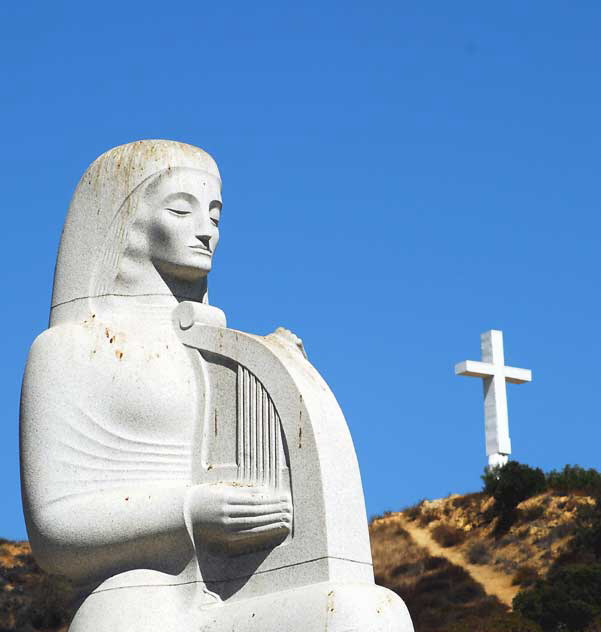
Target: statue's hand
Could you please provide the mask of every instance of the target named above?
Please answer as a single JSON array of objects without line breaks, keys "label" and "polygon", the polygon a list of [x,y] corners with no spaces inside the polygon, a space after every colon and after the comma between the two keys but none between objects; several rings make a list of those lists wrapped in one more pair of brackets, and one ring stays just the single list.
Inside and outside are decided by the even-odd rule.
[{"label": "statue's hand", "polygon": [[238,553],[270,547],[282,542],[290,532],[292,517],[292,506],[289,495],[263,488],[230,484],[212,484],[198,485],[191,490],[187,503],[195,535],[201,545],[206,544],[209,548]]},{"label": "statue's hand", "polygon": [[290,330],[283,327],[279,327],[274,331],[266,337],[275,337],[285,343],[291,346],[301,353],[306,360],[308,357],[304,347],[302,339],[300,338]]}]

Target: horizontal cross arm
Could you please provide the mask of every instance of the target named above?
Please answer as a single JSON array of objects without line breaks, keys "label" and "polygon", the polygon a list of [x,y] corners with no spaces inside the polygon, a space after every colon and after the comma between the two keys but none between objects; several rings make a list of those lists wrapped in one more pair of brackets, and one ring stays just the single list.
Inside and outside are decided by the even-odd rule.
[{"label": "horizontal cross arm", "polygon": [[465,361],[455,366],[455,374],[458,375],[483,378],[491,377],[496,375],[503,376],[507,382],[517,384],[529,382],[532,380],[532,373],[530,370],[513,367],[501,367],[488,363],[476,361]]},{"label": "horizontal cross arm", "polygon": [[493,364],[476,361],[468,361],[470,360],[455,364],[455,374],[459,375],[484,378],[494,376],[495,374],[495,368]]},{"label": "horizontal cross arm", "polygon": [[505,380],[510,383],[518,384],[530,382],[532,381],[532,372],[531,370],[513,367],[505,367],[504,370],[505,376]]}]

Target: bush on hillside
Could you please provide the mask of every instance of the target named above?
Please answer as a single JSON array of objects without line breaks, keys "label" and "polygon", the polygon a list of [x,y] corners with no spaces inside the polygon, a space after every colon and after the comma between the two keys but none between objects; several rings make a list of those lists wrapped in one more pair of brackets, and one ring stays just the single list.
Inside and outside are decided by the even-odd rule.
[{"label": "bush on hillside", "polygon": [[31,601],[28,607],[22,611],[17,619],[17,630],[26,623],[32,625],[35,630],[45,630],[63,627],[69,623],[73,616],[73,589],[70,583],[62,577],[49,575],[42,575],[42,581],[30,591]]},{"label": "bush on hillside", "polygon": [[505,533],[517,519],[517,505],[521,502],[546,490],[546,480],[544,472],[539,468],[534,468],[516,461],[510,461],[503,466],[491,469],[486,469],[482,477],[484,484],[483,492],[495,498],[494,513],[499,517],[495,530],[497,534]]},{"label": "bush on hillside", "polygon": [[533,587],[522,591],[514,598],[513,605],[514,610],[523,616],[536,622],[542,627],[544,632],[556,632],[560,624],[564,625],[566,630],[573,632],[583,631],[589,625],[601,614],[601,565],[578,565],[562,567],[553,570],[546,579],[537,581]]},{"label": "bush on hillside", "polygon": [[546,480],[544,472],[539,468],[534,468],[516,461],[510,461],[505,465],[491,470],[486,469],[482,477],[484,484],[484,492],[494,497],[496,504],[501,511],[515,508],[521,502],[546,490]]},{"label": "bush on hillside", "polygon": [[466,558],[470,564],[480,565],[481,564],[488,564],[491,560],[491,555],[490,548],[483,542],[474,542],[469,547],[467,551]]},{"label": "bush on hillside", "polygon": [[411,521],[415,520],[419,517],[421,513],[422,505],[424,501],[420,499],[420,501],[402,510],[402,512],[407,519]]},{"label": "bush on hillside", "polygon": [[439,511],[436,509],[431,507],[422,508],[421,514],[419,516],[419,524],[421,527],[425,527],[434,521],[439,519]]},{"label": "bush on hillside", "polygon": [[575,522],[576,524],[574,537],[571,543],[571,548],[574,553],[587,553],[593,556],[595,560],[601,562],[601,493],[596,496],[592,505],[587,504],[580,506],[576,514]]},{"label": "bush on hillside", "polygon": [[601,473],[594,469],[586,469],[576,465],[566,465],[562,470],[553,470],[547,474],[547,484],[548,488],[563,494],[567,494],[575,492],[580,492],[593,495],[601,493]]},{"label": "bush on hillside", "polygon": [[543,632],[539,625],[515,613],[508,613],[508,614],[497,616],[490,620],[486,620],[471,618],[465,621],[451,625],[448,629],[448,632]]},{"label": "bush on hillside", "polygon": [[376,571],[376,583],[394,591],[402,597],[410,611],[415,629],[421,632],[446,632],[450,624],[472,617],[478,620],[489,621],[492,617],[503,613],[506,608],[494,597],[488,596],[481,585],[475,582],[471,576],[464,568],[452,564],[444,557],[427,557],[419,561],[421,567],[410,579],[406,574],[394,578],[390,572],[383,576]]},{"label": "bush on hillside", "polygon": [[539,577],[538,572],[535,567],[528,565],[523,565],[518,568],[513,577],[512,581],[512,585],[519,585],[525,587],[533,584]]},{"label": "bush on hillside", "polygon": [[465,538],[465,532],[461,529],[445,524],[439,524],[432,531],[432,536],[435,541],[443,547],[446,548],[458,545],[464,542]]},{"label": "bush on hillside", "polygon": [[509,461],[506,465],[494,468],[492,470],[486,469],[482,478],[484,485],[483,492],[496,498],[508,485],[516,485],[516,491],[520,489],[521,499],[515,502],[513,498],[508,499],[516,505],[523,500],[549,489],[564,494],[579,492],[591,495],[601,494],[601,472],[592,468],[586,469],[577,465],[565,465],[562,470],[553,470],[545,474],[538,468],[534,468],[516,461]]},{"label": "bush on hillside", "polygon": [[452,502],[453,507],[460,509],[466,509],[473,508],[477,511],[482,501],[482,492],[474,492],[463,495],[455,497]]},{"label": "bush on hillside", "polygon": [[44,573],[33,560],[30,554],[17,556],[19,563],[11,566],[0,565],[0,632],[26,632],[47,631],[66,628],[74,613],[73,588],[67,580]]}]

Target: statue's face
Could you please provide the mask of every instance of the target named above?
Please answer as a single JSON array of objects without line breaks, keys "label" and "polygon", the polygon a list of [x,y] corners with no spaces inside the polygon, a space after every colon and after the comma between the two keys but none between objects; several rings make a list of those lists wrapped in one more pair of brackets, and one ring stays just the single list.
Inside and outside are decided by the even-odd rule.
[{"label": "statue's face", "polygon": [[146,197],[148,223],[147,227],[149,252],[151,260],[160,273],[177,280],[193,281],[207,275],[211,268],[213,255],[219,240],[219,231],[218,227],[222,205],[219,179],[212,175],[201,171],[189,169],[179,169],[161,176],[158,182],[153,184],[151,193]]}]

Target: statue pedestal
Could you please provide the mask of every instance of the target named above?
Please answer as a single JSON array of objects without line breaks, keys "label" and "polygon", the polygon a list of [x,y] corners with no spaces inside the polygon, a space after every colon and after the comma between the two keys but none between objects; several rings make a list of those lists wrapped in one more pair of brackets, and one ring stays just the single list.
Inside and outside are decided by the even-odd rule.
[{"label": "statue pedestal", "polygon": [[325,582],[253,598],[236,600],[226,603],[194,605],[199,585],[177,586],[158,585],[130,587],[93,593],[79,610],[68,632],[190,632],[200,630],[207,632],[239,631],[250,632],[346,632],[413,632],[413,626],[406,607],[397,595],[388,590],[373,584]]}]

